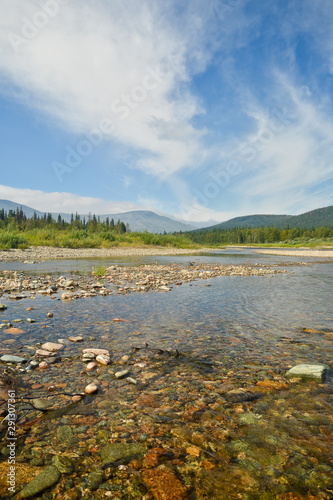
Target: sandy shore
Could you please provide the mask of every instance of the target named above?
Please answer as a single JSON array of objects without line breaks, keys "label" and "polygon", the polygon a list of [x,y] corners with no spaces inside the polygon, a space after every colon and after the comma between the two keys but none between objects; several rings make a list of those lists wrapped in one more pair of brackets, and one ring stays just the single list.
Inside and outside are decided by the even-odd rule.
[{"label": "sandy shore", "polygon": [[41,246],[39,247],[31,247],[25,250],[15,249],[0,251],[0,261],[4,262],[17,261],[39,261],[65,259],[106,257],[104,258],[135,256],[165,256],[197,254],[207,251],[211,251],[211,249],[199,248],[201,249],[182,249],[167,247],[117,247],[108,249],[100,248],[84,248],[80,249],[60,248]]},{"label": "sandy shore", "polygon": [[314,257],[319,258],[333,258],[333,250],[325,249],[321,250],[315,249],[299,249],[295,250],[290,248],[270,248],[266,249],[262,249],[254,250],[256,253],[267,254],[286,256]]}]

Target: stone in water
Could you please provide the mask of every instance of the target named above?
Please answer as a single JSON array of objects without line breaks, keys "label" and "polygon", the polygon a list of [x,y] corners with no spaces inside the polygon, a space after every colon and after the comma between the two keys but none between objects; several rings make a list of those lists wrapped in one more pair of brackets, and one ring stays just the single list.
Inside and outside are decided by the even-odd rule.
[{"label": "stone in water", "polygon": [[305,379],[309,379],[316,380],[323,383],[326,374],[329,369],[328,365],[322,364],[300,364],[293,367],[286,372],[286,377],[300,377]]}]

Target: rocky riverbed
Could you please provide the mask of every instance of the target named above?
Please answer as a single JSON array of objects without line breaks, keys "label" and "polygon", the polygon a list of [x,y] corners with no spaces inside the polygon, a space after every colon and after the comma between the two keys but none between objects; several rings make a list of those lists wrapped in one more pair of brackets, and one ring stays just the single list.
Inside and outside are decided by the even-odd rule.
[{"label": "rocky riverbed", "polygon": [[[272,289],[274,302],[275,279],[288,279],[289,273],[277,266],[211,265],[193,263],[186,265],[151,265],[132,267],[110,266],[103,277],[89,276],[62,277],[46,276],[31,277],[24,273],[6,272],[1,274],[1,334],[0,389],[1,432],[0,497],[6,499],[15,497],[8,490],[7,477],[11,450],[8,446],[8,390],[15,398],[15,491],[22,498],[58,499],[171,500],[257,499],[272,500],[330,499],[333,488],[331,453],[332,448],[333,388],[331,372],[332,330],[303,326],[277,338],[254,327],[250,336],[231,323],[228,327],[225,311],[217,318],[208,314],[178,325],[171,314],[150,326],[144,321],[153,300],[163,317],[162,304],[186,289],[182,297],[190,299],[187,309],[207,291],[212,307],[219,302],[223,311],[232,297],[223,303],[220,280],[237,280],[246,288],[258,281],[263,291]],[[106,318],[100,314],[111,309]],[[128,301],[137,306],[127,308]],[[174,346],[168,346],[170,335]]]},{"label": "rocky riverbed", "polygon": [[209,279],[221,276],[262,276],[287,272],[273,266],[223,265],[215,265],[193,263],[184,266],[176,264],[158,265],[148,265],[131,267],[111,266],[105,269],[105,275],[98,280],[92,276],[80,276],[73,278],[45,276],[34,277],[21,273],[4,270],[0,275],[0,293],[12,300],[19,300],[27,297],[27,292],[32,296],[37,294],[50,296],[55,299],[60,293],[63,300],[68,300],[99,295],[109,295],[113,293],[128,294],[134,292],[145,292],[154,291],[167,292],[174,286],[179,286],[200,279]]},{"label": "rocky riverbed", "polygon": [[67,248],[61,248],[44,246],[32,247],[25,249],[20,249],[0,250],[0,261],[5,262],[18,261],[31,263],[49,260],[67,259],[100,258],[125,257],[130,256],[163,256],[167,255],[171,256],[196,254],[212,250],[203,248],[191,249],[184,249],[169,247],[143,247],[124,247],[102,248],[81,248],[77,249]]}]

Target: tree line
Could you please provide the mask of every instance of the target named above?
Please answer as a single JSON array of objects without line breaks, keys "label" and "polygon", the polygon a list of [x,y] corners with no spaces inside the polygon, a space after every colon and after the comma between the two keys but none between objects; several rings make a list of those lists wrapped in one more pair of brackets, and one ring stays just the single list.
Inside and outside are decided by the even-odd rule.
[{"label": "tree line", "polygon": [[64,230],[82,230],[90,232],[109,232],[119,234],[123,234],[129,231],[129,226],[125,224],[119,219],[116,223],[113,218],[106,217],[105,221],[101,221],[99,216],[89,214],[88,216],[82,218],[76,211],[76,214],[71,214],[70,222],[66,221],[59,213],[57,219],[54,219],[51,213],[46,213],[40,218],[35,211],[32,217],[27,217],[21,208],[17,208],[16,210],[10,210],[7,212],[3,209],[0,210],[0,229],[9,230],[17,230],[21,231],[46,228]]},{"label": "tree line", "polygon": [[204,245],[244,244],[260,244],[267,243],[286,242],[294,240],[298,238],[309,239],[320,239],[333,238],[333,227],[319,227],[310,229],[304,228],[291,228],[281,229],[274,227],[266,227],[254,228],[242,227],[228,229],[198,230],[186,233],[186,236],[190,238],[193,242]]}]

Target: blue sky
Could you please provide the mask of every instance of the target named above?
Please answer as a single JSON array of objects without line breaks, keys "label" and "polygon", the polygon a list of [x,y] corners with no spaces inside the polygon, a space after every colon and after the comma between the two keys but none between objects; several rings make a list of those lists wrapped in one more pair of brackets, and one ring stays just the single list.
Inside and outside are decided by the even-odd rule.
[{"label": "blue sky", "polygon": [[148,209],[190,221],[225,220],[238,215],[257,213],[299,213],[332,204],[333,142],[333,5],[331,0],[180,0],[79,0],[3,0],[0,5],[0,127],[1,161],[0,198],[15,201],[45,211],[112,213],[136,209]]}]

